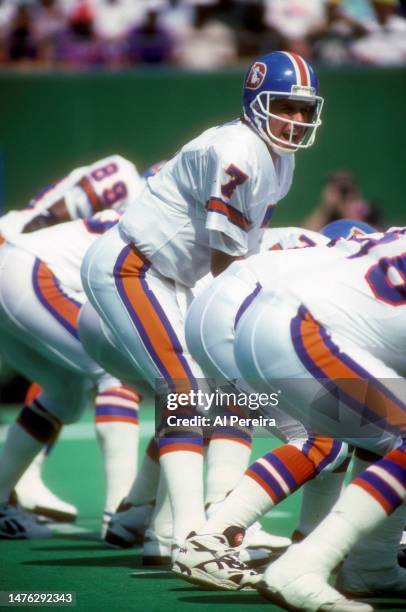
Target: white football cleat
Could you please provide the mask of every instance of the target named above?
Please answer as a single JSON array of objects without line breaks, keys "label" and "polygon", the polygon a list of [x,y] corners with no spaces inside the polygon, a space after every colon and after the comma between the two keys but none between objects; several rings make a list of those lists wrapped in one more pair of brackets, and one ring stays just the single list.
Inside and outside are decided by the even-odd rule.
[{"label": "white football cleat", "polygon": [[72,522],[76,520],[78,511],[75,506],[64,501],[58,497],[44,484],[41,474],[41,469],[44,458],[43,453],[40,453],[29,466],[20,479],[15,487],[16,492],[19,504],[25,509],[37,514],[59,522]]},{"label": "white football cleat", "polygon": [[265,598],[284,609],[291,610],[303,610],[309,612],[373,612],[373,608],[368,604],[347,599],[343,595],[328,584],[328,572],[318,571],[314,568],[306,566],[295,550],[299,545],[292,545],[288,551],[268,567],[263,576],[263,580],[258,584],[257,589]]},{"label": "white football cleat", "polygon": [[153,508],[152,504],[148,504],[137,506],[123,500],[116,511],[112,516],[103,540],[112,547],[123,548],[130,548],[134,546],[142,544],[146,527],[149,521]]},{"label": "white football cleat", "polygon": [[0,539],[43,539],[53,537],[52,531],[45,525],[38,522],[37,518],[33,513],[25,511],[18,505],[13,505],[7,502],[0,505]]},{"label": "white football cleat", "polygon": [[146,529],[145,533],[143,547],[143,551],[142,564],[145,566],[157,566],[168,565],[171,563],[172,543],[172,538],[162,536],[157,534],[150,529]]},{"label": "white football cleat", "polygon": [[240,561],[238,549],[230,548],[227,538],[222,534],[213,535],[193,535],[187,539],[178,552],[172,568],[174,573],[188,581],[200,585],[209,586],[215,589],[228,590],[238,590],[253,589],[260,579],[260,575]]},{"label": "white football cleat", "polygon": [[376,597],[393,599],[406,598],[406,570],[398,565],[390,568],[370,570],[361,566],[356,566],[350,559],[346,559],[340,568],[337,577],[336,588],[345,595],[352,597],[372,598]]},{"label": "white football cleat", "polygon": [[266,532],[258,521],[257,521],[246,529],[243,544],[244,548],[261,549],[268,549],[268,551],[275,553],[280,553],[287,549],[292,543],[291,539],[287,537],[279,536]]}]

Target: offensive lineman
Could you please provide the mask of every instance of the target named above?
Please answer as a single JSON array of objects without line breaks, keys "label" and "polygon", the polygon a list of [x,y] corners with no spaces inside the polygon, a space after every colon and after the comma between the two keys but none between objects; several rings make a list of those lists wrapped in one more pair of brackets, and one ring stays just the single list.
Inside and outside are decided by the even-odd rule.
[{"label": "offensive lineman", "polygon": [[[53,183],[41,191],[24,209],[10,212],[0,218],[0,244],[6,240],[13,242],[20,234],[32,232],[39,229],[76,219],[85,219],[106,208],[123,210],[131,199],[135,198],[144,186],[145,182],[138,172],[136,167],[133,163],[119,155],[112,155],[86,166],[74,169],[65,177]],[[45,455],[41,452],[23,475],[16,487],[19,500],[24,507],[38,511],[57,520],[73,520],[78,512],[75,507],[61,500],[46,487],[41,478],[41,472]],[[56,248],[57,253],[64,243],[63,236],[60,244]],[[100,430],[107,425],[95,425]]]},{"label": "offensive lineman", "polygon": [[[258,588],[263,595],[278,605],[302,610],[371,611],[370,605],[347,600],[326,582],[329,574],[351,550],[339,573],[338,587],[349,596],[377,596],[406,597],[405,570],[397,565],[397,549],[405,520],[406,472],[405,449],[406,408],[404,402],[405,303],[405,228],[393,228],[386,232],[339,242],[335,245],[282,253],[264,253],[233,265],[225,274],[232,282],[254,277],[264,289],[242,315],[237,327],[234,353],[238,367],[244,378],[259,391],[282,388],[284,409],[324,435],[331,435],[384,457],[371,465],[358,459],[358,473],[324,521],[300,544],[292,546],[282,557],[268,568]],[[266,457],[252,467],[224,504],[221,512],[231,511],[237,524],[248,511],[254,517],[270,503],[265,494],[266,485],[272,489],[272,472]]]}]

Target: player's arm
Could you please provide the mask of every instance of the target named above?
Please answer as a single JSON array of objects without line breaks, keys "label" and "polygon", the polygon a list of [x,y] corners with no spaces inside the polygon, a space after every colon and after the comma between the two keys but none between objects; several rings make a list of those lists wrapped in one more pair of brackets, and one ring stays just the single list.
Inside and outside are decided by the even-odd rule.
[{"label": "player's arm", "polygon": [[215,277],[222,273],[231,263],[243,258],[240,256],[236,256],[230,255],[222,251],[211,249],[211,274]]},{"label": "player's arm", "polygon": [[64,198],[62,198],[56,202],[49,208],[45,210],[36,216],[28,223],[23,227],[22,233],[29,233],[43,228],[48,227],[71,220],[71,216],[68,209]]}]

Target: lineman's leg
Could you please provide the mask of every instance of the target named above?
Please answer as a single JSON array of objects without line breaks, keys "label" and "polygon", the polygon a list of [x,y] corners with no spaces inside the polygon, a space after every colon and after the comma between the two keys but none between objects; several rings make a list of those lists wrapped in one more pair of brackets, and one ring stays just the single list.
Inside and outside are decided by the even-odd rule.
[{"label": "lineman's leg", "polygon": [[[366,537],[358,541],[347,556],[340,568],[336,585],[338,589],[348,595],[357,597],[364,596],[372,596],[393,597],[406,596],[406,570],[399,566],[397,560],[398,545],[406,522],[406,512],[405,501],[400,507]],[[360,449],[355,450],[352,471],[352,478],[354,479],[372,465],[381,459],[373,453]]]},{"label": "lineman's leg", "polygon": [[[86,377],[99,382],[101,392],[97,408],[103,420],[109,411],[114,413],[113,420],[128,409],[130,413],[131,437],[137,445],[137,435],[134,436],[134,405],[123,407],[123,402],[128,402],[128,398],[117,397],[117,393],[105,395],[105,390],[122,387],[120,381],[105,373],[102,369],[85,351],[78,337],[78,318],[81,305],[84,300],[84,293],[73,293],[64,288],[46,265],[28,253],[15,248],[8,248],[2,259],[1,287],[2,325],[21,342],[59,366],[65,373],[65,379]],[[60,383],[60,388],[52,388],[52,393],[57,395],[57,400],[52,400],[57,415],[62,422],[72,422],[78,419],[84,403],[70,398],[71,384],[58,376],[54,381]],[[104,428],[103,436],[105,440],[103,449],[106,466],[121,457],[128,446],[123,450],[124,444],[117,446],[117,432],[113,432],[114,424]],[[123,495],[128,485],[120,488],[121,478],[113,468],[114,478],[110,478],[111,469],[107,469],[109,477],[107,484],[108,498],[112,492],[115,504],[118,496]],[[134,443],[126,461],[135,466]],[[46,394],[50,394],[49,381],[47,381]],[[18,283],[11,283],[15,275],[18,279]],[[22,364],[24,359],[19,355],[17,359]],[[34,379],[41,383],[40,376]],[[110,452],[113,445],[114,454]],[[82,384],[75,385],[80,389]],[[106,397],[110,399],[106,405]],[[134,467],[130,475],[134,474]]]},{"label": "lineman's leg", "polygon": [[[116,385],[103,379],[99,381],[95,407],[95,425],[97,437],[103,456],[106,481],[106,503],[102,530],[104,535],[108,524],[119,504],[127,495],[137,473],[138,435],[138,409],[141,398],[135,390],[137,381],[133,380],[134,371],[129,365],[128,361],[116,347],[109,331],[90,303],[86,302],[80,310],[78,326],[79,337],[88,354],[106,371],[117,379]],[[119,545],[117,539],[108,543]],[[124,381],[128,384],[125,386],[118,381]]]},{"label": "lineman's leg", "polygon": [[[188,311],[185,326],[186,339],[190,352],[202,368],[208,378],[213,378],[218,386],[237,378],[239,374],[233,355],[234,327],[241,305],[253,300],[260,289],[252,281],[240,279],[233,275],[226,274],[213,280],[208,287],[194,299]],[[207,452],[207,462],[208,466],[207,479],[206,504],[216,504],[224,499],[236,486],[248,465],[251,448],[251,432],[247,429],[243,431],[238,426],[216,427],[211,437]]]},{"label": "lineman's leg", "polygon": [[[178,380],[184,392],[197,388],[196,376],[203,378],[201,371],[191,359],[186,349],[183,331],[183,316],[177,303],[174,284],[151,270],[151,264],[138,252],[121,240],[118,231],[112,230],[99,239],[88,252],[82,270],[83,283],[89,299],[114,336],[118,346],[128,358],[132,367],[137,371],[154,387],[156,380],[163,380],[169,389],[179,391]],[[201,431],[187,426],[185,431],[171,431],[172,437],[165,437],[165,431],[161,432],[160,443],[160,462],[167,479],[174,518],[174,538],[179,544],[188,533],[204,521],[202,470],[202,440]]]},{"label": "lineman's leg", "polygon": [[[242,378],[234,357],[234,343],[236,327],[243,314],[254,302],[261,291],[261,286],[248,274],[237,276],[229,272],[214,280],[208,289],[204,290],[192,303],[186,321],[186,337],[190,350],[208,376],[215,378],[218,383],[229,380],[236,380]],[[247,466],[248,453],[243,454],[243,443],[247,444],[247,433],[240,427],[234,427],[232,442],[226,438],[231,438],[229,428],[217,428],[214,432],[209,448],[208,459],[215,467],[208,475],[208,483],[207,502],[212,503],[225,498],[226,494],[238,484]],[[238,488],[239,501],[238,506],[242,511],[241,517],[234,522],[233,502],[235,495],[225,504],[223,511],[216,510],[211,527],[222,531],[230,525],[249,526],[257,516],[260,517],[262,507],[268,509],[282,498],[273,492],[273,499],[250,479],[243,477],[247,489],[244,494],[244,485]],[[306,463],[308,467],[300,477],[297,473],[294,488],[315,475],[323,449],[330,453],[330,444],[325,439],[321,444],[315,443],[319,456],[312,466],[306,452],[313,444],[300,444],[300,438],[307,439],[308,431],[299,423],[274,407],[272,416],[277,420],[276,434],[284,440],[297,441],[296,447],[297,461]],[[288,458],[292,452],[290,448],[278,449],[280,469],[289,470],[284,464],[284,454]],[[259,499],[253,496],[253,488],[258,489]],[[313,511],[312,504],[307,503],[307,512]],[[228,466],[231,456],[236,458],[231,460],[232,471]],[[254,390],[244,385],[240,388],[247,387],[247,393]],[[283,481],[285,473],[280,473],[279,478]],[[278,470],[278,465],[273,465],[273,471]],[[304,458],[299,457],[304,448]],[[335,501],[333,497],[329,510]],[[223,478],[219,480],[219,471]],[[216,460],[222,458],[221,464]]]},{"label": "lineman's leg", "polygon": [[[295,410],[300,405],[304,410],[303,415],[306,422],[315,422],[314,412],[317,407],[317,420],[322,430],[341,437],[346,433],[347,439],[375,452],[383,453],[390,445],[394,446],[405,429],[406,411],[398,385],[403,382],[394,371],[351,343],[333,338],[302,308],[292,319],[292,309],[277,299],[270,299],[257,305],[242,321],[237,358],[243,374],[272,386],[281,379],[314,377],[312,384],[285,385],[287,409]],[[265,592],[276,600],[274,590],[292,605],[307,605],[309,610],[316,609],[327,601],[338,601],[341,595],[325,582],[328,574],[362,536],[370,532],[401,504],[406,492],[406,454],[403,446],[398,450],[390,452],[385,458],[364,472],[348,487],[328,517],[301,544],[295,545],[265,573],[266,585]],[[331,405],[337,406],[339,396],[340,419],[332,418]],[[335,399],[327,405],[326,415],[323,410],[330,395]],[[366,433],[362,429],[366,419],[368,426]],[[305,587],[301,577],[307,572]],[[275,360],[276,354],[282,356],[278,364]],[[321,396],[322,406],[314,401]],[[244,348],[249,350],[250,354],[243,355]],[[298,578],[292,582],[293,571]],[[267,349],[266,364],[263,350]],[[298,402],[301,396],[303,403]]]}]

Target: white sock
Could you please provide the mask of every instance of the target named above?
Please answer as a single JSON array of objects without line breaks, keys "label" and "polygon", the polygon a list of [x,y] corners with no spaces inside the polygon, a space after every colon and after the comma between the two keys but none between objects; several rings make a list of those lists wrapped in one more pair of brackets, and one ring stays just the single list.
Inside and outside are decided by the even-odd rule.
[{"label": "white sock", "polygon": [[160,538],[167,539],[172,539],[173,533],[173,526],[171,506],[167,486],[164,478],[161,477],[159,481],[155,505],[147,531],[151,535],[156,536],[159,540]]},{"label": "white sock", "polygon": [[47,456],[47,448],[43,447],[30,464],[25,471],[19,480],[17,484],[22,485],[28,486],[35,481],[42,481],[42,471],[45,460]]},{"label": "white sock", "polygon": [[350,563],[351,567],[356,566],[360,572],[371,570],[379,570],[392,569],[398,567],[397,555],[399,543],[406,523],[406,506],[404,502],[402,505],[381,524],[370,532],[366,538],[359,540],[351,550],[346,561]]},{"label": "white sock", "polygon": [[143,462],[131,487],[126,496],[126,501],[135,505],[142,505],[154,503],[157,493],[158,484],[160,476],[160,469],[157,446],[155,440],[152,439],[144,455]]},{"label": "white sock", "polygon": [[104,467],[106,488],[105,505],[105,512],[114,512],[121,501],[128,492],[135,477],[137,465],[139,431],[138,418],[138,395],[126,387],[114,387],[98,393],[95,404],[95,425],[97,437],[102,452]]},{"label": "white sock", "polygon": [[330,511],[338,499],[342,491],[346,472],[334,472],[326,474],[321,478],[315,478],[304,484],[302,497],[300,518],[297,530],[306,537],[325,517]]},{"label": "white sock", "polygon": [[29,434],[17,423],[13,423],[8,430],[6,441],[0,453],[0,503],[6,502],[16,484],[37,454],[43,447],[43,443],[37,440]]},{"label": "white sock", "polygon": [[236,441],[224,439],[215,439],[210,441],[206,457],[207,461],[207,481],[206,504],[216,503],[224,499],[230,491],[234,489],[240,481],[243,476],[248,464],[251,451],[251,447]]},{"label": "white sock", "polygon": [[329,514],[302,542],[291,547],[287,554],[293,554],[299,563],[301,558],[306,567],[327,576],[338,563],[342,561],[345,556],[355,544],[359,540],[365,535],[370,532],[387,518],[385,510],[372,496],[359,486],[350,484],[345,490]]},{"label": "white sock", "polygon": [[203,457],[201,453],[190,451],[176,451],[174,452],[167,452],[160,457],[160,464],[165,476],[169,492],[174,524],[173,533],[175,543],[181,545],[191,531],[198,531],[205,522],[203,482]]},{"label": "white sock", "polygon": [[[346,561],[352,566],[358,567],[359,571],[366,570],[373,570],[392,569],[398,566],[397,556],[399,543],[402,536],[404,527],[406,523],[406,507],[405,502],[365,538],[360,540],[351,550]],[[352,468],[352,478],[357,476],[371,465],[378,458],[373,456],[369,457],[365,453],[356,451],[354,454]]]},{"label": "white sock", "polygon": [[246,528],[257,520],[264,514],[272,508],[274,504],[268,493],[251,478],[245,475],[240,482],[237,489],[230,493],[230,494],[219,507],[217,511],[209,518],[202,528],[201,533],[223,533],[225,529],[230,526],[234,526]]}]

